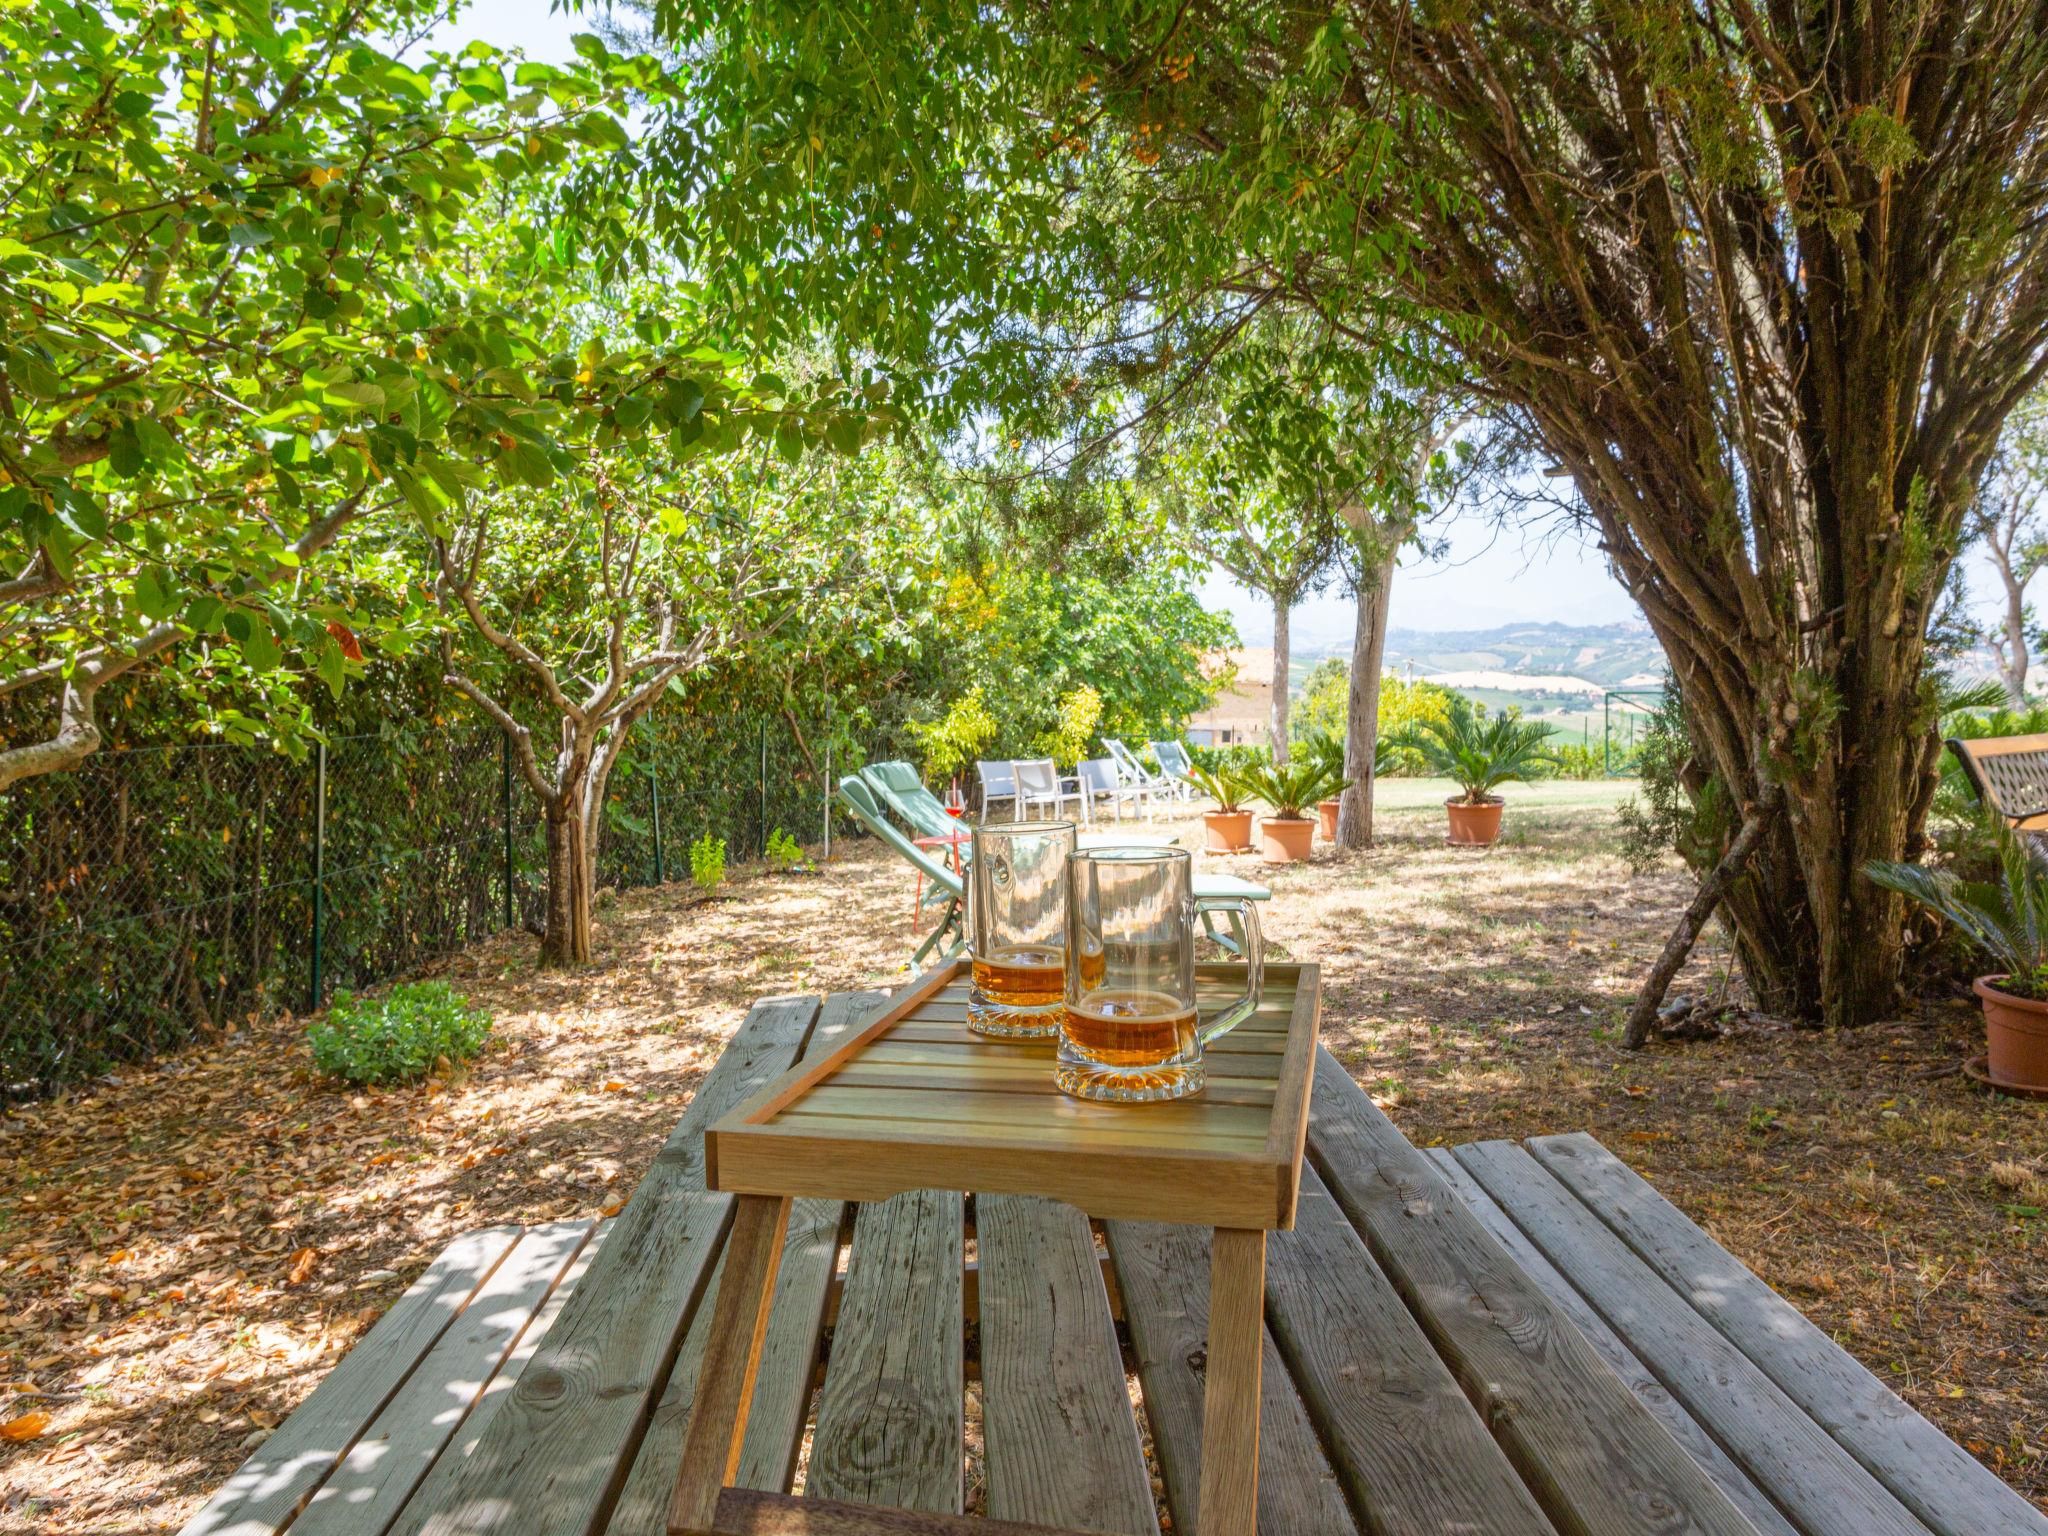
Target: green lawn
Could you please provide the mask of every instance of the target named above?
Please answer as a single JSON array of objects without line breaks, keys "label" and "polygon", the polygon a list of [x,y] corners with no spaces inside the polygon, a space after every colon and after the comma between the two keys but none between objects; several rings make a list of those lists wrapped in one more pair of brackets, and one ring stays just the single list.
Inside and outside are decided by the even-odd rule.
[{"label": "green lawn", "polygon": [[[1503,785],[1500,792],[1510,805],[1545,809],[1613,807],[1636,792],[1639,786],[1635,779],[1592,780],[1588,781],[1551,780]],[[1396,812],[1438,807],[1457,790],[1451,780],[1439,778],[1389,778],[1376,781],[1375,809]]]}]

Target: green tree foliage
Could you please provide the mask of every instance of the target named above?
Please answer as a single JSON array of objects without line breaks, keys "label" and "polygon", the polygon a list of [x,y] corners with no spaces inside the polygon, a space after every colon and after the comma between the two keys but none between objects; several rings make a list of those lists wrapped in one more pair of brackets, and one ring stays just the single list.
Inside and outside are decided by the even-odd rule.
[{"label": "green tree foliage", "polygon": [[1884,1016],[1896,998],[1903,956],[1899,900],[1859,871],[1918,848],[1935,779],[1923,649],[1967,509],[2005,417],[2048,372],[2047,30],[2020,0],[1911,4],[1858,18],[1852,48],[1838,7],[1722,11],[1660,0],[1646,7],[1408,6],[1395,0],[1279,11],[1261,4],[845,5],[763,0],[663,1],[656,28],[691,63],[688,110],[671,113],[647,209],[656,231],[690,251],[712,292],[764,333],[829,314],[849,355],[867,349],[918,375],[935,409],[965,423],[995,400],[1010,419],[1072,435],[1119,389],[1170,400],[1273,307],[1308,311],[1367,351],[1418,331],[1531,428],[1573,483],[1610,559],[1672,656],[1699,751],[1738,804],[1787,800],[1726,902],[1753,992],[1772,1011],[1848,1024]]},{"label": "green tree foliage", "polygon": [[0,311],[6,330],[0,431],[0,694],[35,692],[49,725],[0,749],[0,785],[77,762],[99,744],[98,695],[111,678],[168,657],[215,706],[209,723],[232,740],[311,729],[301,675],[338,690],[381,644],[407,645],[425,620],[416,585],[379,559],[392,547],[352,536],[392,516],[435,520],[479,490],[546,486],[574,467],[576,446],[622,436],[670,437],[678,451],[718,451],[755,429],[799,448],[825,433],[826,421],[761,399],[728,356],[656,315],[632,315],[597,341],[573,311],[599,293],[589,241],[631,244],[618,173],[633,156],[624,113],[669,100],[674,86],[653,60],[620,58],[586,39],[573,66],[538,65],[476,43],[456,55],[401,59],[385,39],[422,30],[440,11],[412,0],[187,6],[127,0],[0,10],[0,182],[9,189],[9,231],[0,241]]},{"label": "green tree foliage", "polygon": [[1011,554],[978,570],[956,569],[946,579],[932,614],[933,634],[925,664],[933,693],[947,700],[978,690],[995,728],[976,750],[995,757],[1038,756],[1051,741],[1071,751],[1070,702],[1090,690],[1101,705],[1087,747],[1107,736],[1140,742],[1174,729],[1209,703],[1214,690],[1200,669],[1200,653],[1235,639],[1229,619],[1205,612],[1178,573],[1157,564],[1113,576],[1077,563],[1055,573]]}]

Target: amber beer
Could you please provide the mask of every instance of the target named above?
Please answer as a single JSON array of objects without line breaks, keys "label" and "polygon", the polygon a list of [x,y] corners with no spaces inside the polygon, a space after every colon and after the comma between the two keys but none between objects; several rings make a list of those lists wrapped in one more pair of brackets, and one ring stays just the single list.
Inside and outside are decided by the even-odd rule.
[{"label": "amber beer", "polygon": [[[1262,982],[1262,957],[1256,915],[1249,903],[1235,898],[1194,900],[1190,856],[1181,849],[1108,848],[1075,854],[1068,862],[1066,950],[1084,957],[1083,964],[1067,966],[1055,1072],[1056,1086],[1075,1097],[1111,1104],[1180,1099],[1202,1091],[1205,1084],[1204,1046],[1256,1010]],[[1198,1016],[1194,949],[1200,910],[1225,905],[1238,911],[1245,929],[1246,992],[1205,1021]]]},{"label": "amber beer", "polygon": [[1009,1007],[1039,1010],[1058,1003],[1063,994],[1065,953],[1064,945],[1024,945],[999,948],[988,959],[976,958],[971,962],[972,987],[995,1003]]},{"label": "amber beer", "polygon": [[1040,821],[973,827],[968,875],[968,923],[972,981],[967,1010],[968,1027],[978,1033],[999,1038],[1049,1038],[1056,1034],[1064,992],[1066,859],[1075,848],[1075,826],[1069,821]]},{"label": "amber beer", "polygon": [[1196,1050],[1197,1010],[1164,991],[1102,988],[1065,1007],[1061,1041],[1068,1051],[1092,1064],[1117,1068],[1130,1087],[1154,1086],[1162,1097],[1181,1097],[1201,1088],[1204,1069]]},{"label": "amber beer", "polygon": [[[999,947],[988,959],[974,959],[971,964],[972,987],[996,1003],[1019,1008],[1040,1009],[1059,1006],[1064,993],[1065,945],[1044,944]],[[1100,945],[1084,950],[1082,964],[1083,976],[1099,983],[1104,966]]]}]

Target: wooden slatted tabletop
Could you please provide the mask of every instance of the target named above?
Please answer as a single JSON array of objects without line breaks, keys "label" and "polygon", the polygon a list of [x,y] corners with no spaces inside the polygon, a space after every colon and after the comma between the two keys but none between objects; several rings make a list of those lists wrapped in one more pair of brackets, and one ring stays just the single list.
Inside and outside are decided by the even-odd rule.
[{"label": "wooden slatted tabletop", "polygon": [[[1184,1100],[1130,1105],[1086,1102],[1059,1092],[1052,1079],[1052,1041],[991,1041],[968,1030],[965,963],[937,968],[898,996],[837,1050],[795,1069],[719,1121],[706,1136],[707,1179],[712,1187],[734,1193],[872,1200],[929,1187],[1049,1197],[1101,1218],[1172,1221],[1239,1229],[1283,1229],[1292,1225],[1319,1008],[1319,972],[1314,965],[1268,964],[1261,1005],[1248,1019],[1207,1047],[1205,1089]],[[1198,968],[1197,1007],[1211,1016],[1243,994],[1244,967],[1218,963]]]}]

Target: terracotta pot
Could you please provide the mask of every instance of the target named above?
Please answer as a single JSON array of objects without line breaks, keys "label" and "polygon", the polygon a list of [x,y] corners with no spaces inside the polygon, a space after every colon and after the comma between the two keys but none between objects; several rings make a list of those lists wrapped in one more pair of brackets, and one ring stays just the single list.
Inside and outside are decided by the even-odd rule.
[{"label": "terracotta pot", "polygon": [[1446,800],[1449,824],[1448,842],[1454,845],[1488,846],[1497,841],[1500,831],[1504,802],[1499,796],[1489,796],[1482,802],[1475,805],[1458,796]]},{"label": "terracotta pot", "polygon": [[1305,860],[1310,857],[1316,822],[1308,817],[1289,818],[1261,817],[1260,822],[1263,861],[1270,864],[1281,864]]},{"label": "terracotta pot", "polygon": [[2025,998],[1999,990],[1996,984],[2006,978],[2000,974],[1978,978],[1973,987],[1982,1002],[1987,1034],[1987,1071],[1993,1083],[2017,1089],[2048,1090],[2048,1002]]},{"label": "terracotta pot", "polygon": [[1341,798],[1331,798],[1318,802],[1318,826],[1321,837],[1327,842],[1334,844],[1337,838],[1338,820]]},{"label": "terracotta pot", "polygon": [[1225,811],[1204,812],[1203,819],[1207,834],[1206,851],[1232,853],[1246,851],[1251,845],[1251,826],[1254,814],[1247,810]]}]

